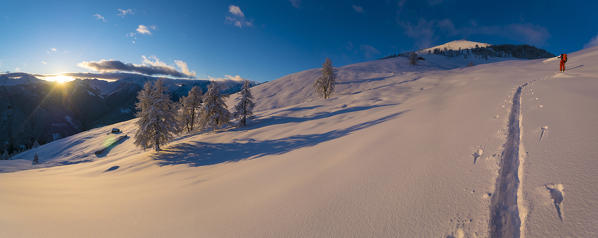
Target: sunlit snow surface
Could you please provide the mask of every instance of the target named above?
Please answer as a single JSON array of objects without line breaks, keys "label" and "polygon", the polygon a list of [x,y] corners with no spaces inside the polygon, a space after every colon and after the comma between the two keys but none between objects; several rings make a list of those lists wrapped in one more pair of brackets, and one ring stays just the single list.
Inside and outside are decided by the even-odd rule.
[{"label": "sunlit snow surface", "polygon": [[[183,136],[172,142],[160,154],[134,146],[135,120],[128,121],[80,133],[20,154],[13,160],[0,163],[0,202],[0,237],[461,237],[485,237],[489,235],[490,205],[507,131],[507,122],[513,95],[520,84],[529,83],[521,94],[521,159],[519,212],[524,221],[523,234],[527,237],[595,237],[598,233],[598,185],[595,180],[598,166],[598,81],[598,47],[570,54],[567,73],[558,73],[558,61],[533,60],[527,61],[516,60],[466,67],[470,59],[429,56],[417,66],[409,66],[405,57],[361,63],[337,68],[338,81],[336,93],[328,100],[315,98],[312,86],[319,69],[303,71],[251,88],[257,103],[256,115],[247,128]],[[95,155],[107,142],[121,136],[107,133],[116,126],[130,137],[103,153]],[[30,165],[34,154],[38,152],[41,164]],[[234,94],[229,99],[229,109],[237,99]]]}]

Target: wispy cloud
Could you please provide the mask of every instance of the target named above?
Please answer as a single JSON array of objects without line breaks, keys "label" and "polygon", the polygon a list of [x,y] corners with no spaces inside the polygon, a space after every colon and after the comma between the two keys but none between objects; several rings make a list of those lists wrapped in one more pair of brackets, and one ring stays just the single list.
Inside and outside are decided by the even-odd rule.
[{"label": "wispy cloud", "polygon": [[299,8],[301,4],[301,0],[289,0],[289,1],[294,8]]},{"label": "wispy cloud", "polygon": [[195,72],[189,71],[186,63],[182,61],[176,63],[180,68],[183,64],[185,67],[182,72],[171,66],[159,60],[157,57],[153,56],[148,57],[142,56],[143,64],[139,65],[130,63],[125,63],[121,61],[115,60],[86,61],[79,63],[78,66],[84,68],[104,73],[105,72],[129,72],[152,76],[159,75],[169,76],[179,78],[192,78],[195,76]]},{"label": "wispy cloud", "polygon": [[97,13],[93,15],[97,20],[99,20],[103,22],[107,22],[104,16],[103,16],[98,13]]},{"label": "wispy cloud", "polygon": [[229,13],[231,13],[233,15],[241,17],[245,17],[244,13],[241,10],[238,6],[234,5],[230,5],[229,8]]},{"label": "wispy cloud", "polygon": [[135,12],[131,9],[119,9],[121,8],[117,9],[117,15],[122,16],[120,17],[125,17],[127,15],[133,15],[134,13]]},{"label": "wispy cloud", "polygon": [[149,26],[142,25],[138,25],[136,32],[130,32],[125,35],[129,38],[131,38],[131,43],[135,44],[137,39],[137,34],[148,35],[152,35],[152,32],[149,30],[155,30],[158,28],[154,25]]},{"label": "wispy cloud", "polygon": [[47,63],[47,62],[43,60],[39,63],[46,65]]},{"label": "wispy cloud", "polygon": [[147,65],[156,66],[168,67],[174,69],[174,67],[170,66],[164,62],[159,60],[159,58],[155,56],[151,56],[147,57],[144,55],[142,55],[142,63]]},{"label": "wispy cloud", "polygon": [[353,10],[358,13],[362,13],[364,12],[364,8],[362,6],[356,5],[352,5]]},{"label": "wispy cloud", "polygon": [[143,34],[151,35],[152,34],[148,27],[144,25],[139,25],[137,29],[136,30],[138,33]]},{"label": "wispy cloud", "polygon": [[53,54],[57,53],[58,50],[55,48],[51,48],[47,50],[46,53],[49,54]]},{"label": "wispy cloud", "polygon": [[245,80],[245,79],[238,75],[226,75],[223,77],[216,77],[208,76],[208,79],[211,81],[215,81],[219,82],[226,81],[232,81],[241,82]]},{"label": "wispy cloud", "polygon": [[[142,59],[143,59],[142,63],[146,65],[148,65],[162,67],[168,68],[172,70],[176,70],[174,66],[169,65],[166,63],[162,61],[157,57],[155,56],[151,56],[147,57],[144,55],[142,55]],[[191,77],[195,77],[196,76],[196,72],[189,70],[188,64],[185,62],[181,60],[174,60],[175,65],[178,67],[179,71],[186,75]]]},{"label": "wispy cloud", "polygon": [[126,34],[126,37],[131,38],[131,43],[135,44],[137,39],[136,34],[135,32],[130,32]]},{"label": "wispy cloud", "polygon": [[[98,79],[112,81],[112,80],[129,79],[148,79],[153,80],[165,78],[161,76],[153,76],[142,74],[137,73],[121,72],[107,72],[95,73],[73,72],[67,73],[61,73],[61,75],[72,76],[70,77],[81,79]],[[226,75],[223,77],[214,77],[208,76],[208,78],[195,78],[195,80],[206,80],[220,82],[224,83],[230,81],[241,82],[246,79],[238,75]],[[46,76],[55,76],[53,75],[38,75],[42,77]],[[184,80],[192,79],[188,78]]]},{"label": "wispy cloud", "polygon": [[589,48],[593,47],[598,46],[598,35],[596,36],[589,41],[589,42],[584,45],[584,48]]},{"label": "wispy cloud", "polygon": [[380,51],[374,47],[370,45],[364,44],[365,45],[360,45],[360,50],[363,54],[365,58],[372,58],[380,54]]},{"label": "wispy cloud", "polygon": [[403,27],[406,35],[416,41],[416,46],[422,48],[430,46],[438,40],[441,35],[447,36],[451,36],[455,34],[454,24],[448,19],[440,20],[432,20],[420,19],[417,23],[407,22],[402,22],[398,23]]},{"label": "wispy cloud", "polygon": [[[152,80],[156,79],[165,78],[160,76],[151,76],[143,74],[136,73],[118,72],[110,72],[94,73],[72,72],[67,73],[61,73],[61,75],[69,76],[74,78],[83,79],[98,79],[112,81],[112,80],[129,79],[152,79]],[[44,75],[47,76],[52,76],[50,75]]]},{"label": "wispy cloud", "polygon": [[187,75],[195,77],[196,76],[196,72],[194,71],[190,71],[188,67],[187,63],[181,60],[174,60],[175,65],[179,68],[181,72]]},{"label": "wispy cloud", "polygon": [[239,6],[233,5],[229,5],[229,11],[228,9],[229,15],[225,17],[225,22],[233,25],[240,28],[253,26],[252,22],[247,20],[244,13],[243,12],[240,8]]},{"label": "wispy cloud", "polygon": [[465,38],[476,35],[498,36],[528,44],[541,45],[545,44],[550,35],[546,28],[536,25],[524,23],[518,23],[499,26],[479,26],[474,22],[470,25],[461,27],[457,27],[450,19],[434,20],[419,19],[417,23],[407,22],[399,22],[408,37],[414,39],[417,47],[423,48],[431,46],[444,38]]},{"label": "wispy cloud", "polygon": [[530,24],[511,24],[501,29],[504,35],[509,38],[515,39],[519,39],[523,38],[523,42],[528,43],[540,45],[544,45],[546,42],[546,40],[551,36],[546,28],[536,25]]},{"label": "wispy cloud", "polygon": [[116,60],[102,60],[94,62],[82,62],[78,64],[78,66],[84,68],[100,72],[132,72],[139,73],[147,75],[164,75],[178,77],[184,77],[185,75],[169,68],[156,66],[135,65],[130,63],[124,63],[120,61]]}]

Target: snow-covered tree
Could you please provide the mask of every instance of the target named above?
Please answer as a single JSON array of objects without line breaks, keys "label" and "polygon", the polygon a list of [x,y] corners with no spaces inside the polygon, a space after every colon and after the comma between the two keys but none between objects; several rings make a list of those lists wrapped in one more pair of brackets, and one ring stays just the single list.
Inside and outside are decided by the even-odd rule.
[{"label": "snow-covered tree", "polygon": [[3,153],[0,157],[0,160],[5,160],[9,159],[8,151],[6,150],[5,149]]},{"label": "snow-covered tree", "polygon": [[208,91],[204,94],[203,99],[203,104],[202,108],[200,112],[200,116],[199,120],[201,128],[211,128],[215,130],[229,122],[231,116],[215,82],[213,82],[208,86]]},{"label": "snow-covered tree", "polygon": [[34,156],[32,163],[33,165],[34,163],[34,165],[39,163],[39,158],[37,153],[35,153]]},{"label": "snow-covered tree", "polygon": [[36,139],[32,145],[32,148],[36,148],[40,146],[39,142],[38,142]]},{"label": "snow-covered tree", "polygon": [[160,145],[166,144],[175,134],[179,132],[179,126],[176,117],[177,110],[175,105],[169,98],[165,91],[162,81],[159,80],[155,82],[153,88],[149,82],[145,84],[143,90],[139,92],[138,97],[139,102],[135,105],[138,111],[137,116],[140,119],[136,122],[139,128],[135,136],[135,144],[145,148],[154,147],[156,151],[160,151]]},{"label": "snow-covered tree", "polygon": [[335,79],[334,70],[331,62],[329,58],[326,58],[326,59],[322,67],[322,76],[318,78],[314,84],[314,87],[317,94],[325,99],[329,98],[332,93],[333,93],[335,86]]},{"label": "snow-covered tree", "polygon": [[241,96],[241,98],[237,105],[235,107],[234,117],[239,119],[239,126],[244,127],[242,126],[246,126],[247,117],[251,116],[253,113],[253,109],[255,105],[253,101],[253,97],[250,91],[250,85],[249,81],[245,80],[242,88],[240,92]]},{"label": "snow-covered tree", "polygon": [[187,96],[182,97],[180,101],[181,105],[180,120],[186,131],[189,132],[193,131],[195,124],[197,124],[197,116],[200,110],[202,101],[202,93],[201,89],[197,86],[193,86],[189,92]]}]

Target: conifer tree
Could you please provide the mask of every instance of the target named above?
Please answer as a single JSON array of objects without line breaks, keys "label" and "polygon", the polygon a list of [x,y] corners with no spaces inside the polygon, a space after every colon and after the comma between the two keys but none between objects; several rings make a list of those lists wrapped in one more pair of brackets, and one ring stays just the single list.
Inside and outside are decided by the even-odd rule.
[{"label": "conifer tree", "polygon": [[139,128],[135,135],[135,144],[145,148],[154,147],[156,151],[160,151],[160,146],[165,144],[174,137],[174,134],[179,132],[179,127],[178,122],[175,117],[177,112],[175,104],[170,99],[166,93],[162,81],[159,80],[155,82],[153,88],[149,82],[144,85],[144,89],[138,93],[138,98],[139,102],[136,105],[138,111],[137,115],[139,119],[137,122]]},{"label": "conifer tree", "polygon": [[181,122],[187,132],[190,132],[194,130],[194,127],[197,123],[197,119],[199,112],[201,108],[202,98],[202,93],[201,89],[197,86],[193,86],[189,92],[187,96],[182,97],[180,101],[181,101]]},{"label": "conifer tree", "polygon": [[40,146],[39,142],[36,140],[35,140],[32,146],[32,148],[36,148]]},{"label": "conifer tree", "polygon": [[39,162],[39,158],[37,153],[35,153],[34,156],[32,163],[34,165],[38,164]]},{"label": "conifer tree", "polygon": [[250,91],[250,85],[249,81],[245,80],[242,88],[240,92],[241,96],[241,98],[237,105],[235,107],[234,117],[239,119],[239,126],[242,126],[240,127],[246,126],[247,118],[253,114],[253,109],[255,105],[253,101],[253,97]]},{"label": "conifer tree", "polygon": [[411,52],[409,55],[409,61],[410,65],[415,65],[417,64],[418,56],[415,52]]},{"label": "conifer tree", "polygon": [[212,128],[212,130],[216,130],[218,128],[223,126],[229,122],[231,116],[215,82],[213,82],[208,86],[208,91],[204,94],[203,99],[203,104],[199,120],[201,129],[208,128]]},{"label": "conifer tree", "polygon": [[314,84],[314,87],[317,94],[325,99],[329,98],[332,93],[333,93],[335,86],[335,77],[333,67],[331,62],[329,58],[326,58],[326,59],[322,67],[322,76],[318,78]]}]

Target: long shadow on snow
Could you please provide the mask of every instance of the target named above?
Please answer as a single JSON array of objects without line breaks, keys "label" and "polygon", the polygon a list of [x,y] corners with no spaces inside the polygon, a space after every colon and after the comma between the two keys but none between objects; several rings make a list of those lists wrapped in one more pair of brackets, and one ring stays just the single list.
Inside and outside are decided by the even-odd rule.
[{"label": "long shadow on snow", "polygon": [[[399,105],[397,104],[386,104],[382,105],[378,105],[357,107],[346,108],[332,112],[320,112],[308,117],[296,117],[274,116],[267,116],[264,118],[256,119],[252,119],[248,120],[248,125],[244,127],[240,128],[237,127],[225,130],[223,131],[244,131],[249,130],[256,129],[268,126],[289,123],[299,123],[307,121],[314,120],[322,119],[346,113],[367,110],[380,107]],[[304,110],[309,110],[317,108],[322,106],[317,106],[299,107],[284,109],[274,113],[278,113],[288,111],[292,112]],[[201,131],[197,131],[175,139],[177,141],[191,137],[202,133]],[[215,133],[223,132],[219,131]]]},{"label": "long shadow on snow", "polygon": [[299,123],[313,120],[317,120],[331,117],[342,114],[360,111],[363,111],[375,108],[390,106],[399,105],[397,104],[385,104],[381,105],[362,106],[346,108],[331,112],[322,112],[306,117],[296,117],[276,116],[272,116],[261,119],[252,120],[248,121],[248,126],[243,128],[236,128],[229,131],[235,131],[251,129],[256,129],[262,127],[281,124],[292,123]]},{"label": "long shadow on snow", "polygon": [[566,70],[571,70],[583,67],[585,65],[581,64],[583,65],[578,65],[574,67],[568,69]]},{"label": "long shadow on snow", "polygon": [[274,114],[279,114],[283,112],[292,112],[303,111],[310,110],[321,107],[321,105],[317,105],[313,106],[297,107],[296,107],[284,109],[277,111],[271,112],[267,115],[264,116],[270,116]]},{"label": "long shadow on snow", "polygon": [[370,88],[353,92],[351,92],[344,95],[353,95],[361,93],[365,91],[377,90],[377,89],[394,86],[405,84],[407,83],[416,81],[422,78],[423,77],[416,77],[416,78],[405,80],[398,82],[389,83],[384,85],[379,86],[372,88]]},{"label": "long shadow on snow", "polygon": [[127,135],[123,135],[125,136],[118,137],[115,141],[105,148],[97,151],[95,153],[97,157],[104,157],[115,147],[121,144],[125,141],[129,139],[129,136]]},{"label": "long shadow on snow", "polygon": [[243,142],[235,141],[231,143],[208,143],[202,142],[184,143],[173,146],[156,155],[154,159],[159,161],[160,166],[183,164],[187,164],[193,167],[217,164],[227,162],[236,162],[247,158],[254,159],[269,155],[277,155],[286,153],[300,148],[313,146],[328,141],[342,137],[356,131],[370,127],[397,117],[408,111],[402,111],[375,120],[362,123],[343,129],[335,130],[320,134],[298,135],[280,139],[260,141],[250,139]]},{"label": "long shadow on snow", "polygon": [[296,107],[284,109],[276,112],[278,113],[287,111],[289,112],[293,112],[306,110],[310,110],[321,107],[321,105],[316,105],[314,106],[297,107]]},{"label": "long shadow on snow", "polygon": [[356,80],[340,82],[336,82],[337,85],[350,84],[358,84],[372,82],[381,81],[395,76],[393,75],[391,76],[381,77],[371,78]]}]

